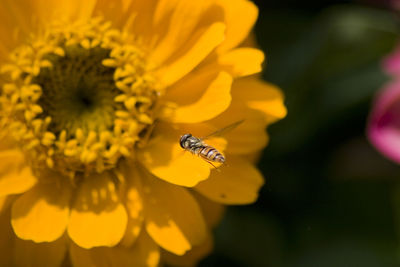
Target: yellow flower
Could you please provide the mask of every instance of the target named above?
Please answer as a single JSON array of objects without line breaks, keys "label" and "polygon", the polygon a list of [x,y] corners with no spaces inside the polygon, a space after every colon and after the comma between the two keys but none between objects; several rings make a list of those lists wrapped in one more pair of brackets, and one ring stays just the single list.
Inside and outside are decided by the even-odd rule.
[{"label": "yellow flower", "polygon": [[[245,204],[254,202],[264,180],[250,159],[268,143],[265,126],[287,115],[281,92],[274,86],[263,82],[252,74],[260,72],[264,56],[260,50],[243,45],[257,17],[257,8],[247,0],[208,0],[200,1],[178,0],[117,1],[97,0],[80,1],[72,0],[1,0],[0,19],[0,61],[1,65],[0,126],[0,266],[56,266],[70,262],[75,266],[157,266],[160,261],[180,265],[192,264],[208,252],[212,244],[210,229],[217,223],[224,204]],[[208,143],[226,155],[227,163],[218,170],[201,158],[183,151],[179,143],[180,135],[187,133],[202,137],[239,119],[245,121],[223,137],[211,137]]]}]

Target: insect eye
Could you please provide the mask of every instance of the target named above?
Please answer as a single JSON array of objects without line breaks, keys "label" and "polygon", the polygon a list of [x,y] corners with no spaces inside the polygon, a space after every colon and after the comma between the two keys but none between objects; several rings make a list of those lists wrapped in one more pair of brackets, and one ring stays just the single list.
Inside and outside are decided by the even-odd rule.
[{"label": "insect eye", "polygon": [[184,148],[184,144],[187,138],[187,135],[183,135],[184,136],[181,136],[180,141],[180,145],[183,149]]},{"label": "insect eye", "polygon": [[181,136],[180,142],[180,146],[183,148],[185,148],[185,143],[187,139],[188,138],[192,135],[188,134],[184,134],[186,135]]}]

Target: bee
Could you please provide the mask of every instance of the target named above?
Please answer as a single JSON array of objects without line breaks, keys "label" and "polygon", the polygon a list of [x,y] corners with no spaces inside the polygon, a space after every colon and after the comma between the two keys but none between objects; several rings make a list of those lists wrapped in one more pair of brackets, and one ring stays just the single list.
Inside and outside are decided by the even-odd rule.
[{"label": "bee", "polygon": [[196,137],[189,133],[185,134],[180,137],[180,146],[185,150],[191,152],[191,153],[200,157],[210,164],[215,168],[213,162],[224,164],[226,160],[223,154],[221,153],[215,148],[205,143],[203,140],[212,136],[220,135],[225,132],[234,128],[244,121],[241,120],[220,129],[214,132],[203,138]]}]

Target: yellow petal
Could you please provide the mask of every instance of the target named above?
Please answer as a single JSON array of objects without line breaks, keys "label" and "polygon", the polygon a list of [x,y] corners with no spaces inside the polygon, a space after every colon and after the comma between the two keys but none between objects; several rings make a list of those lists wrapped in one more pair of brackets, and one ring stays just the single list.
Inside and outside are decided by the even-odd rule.
[{"label": "yellow petal", "polygon": [[[102,265],[96,265],[95,260],[96,262],[96,258],[92,257],[92,253],[91,252],[95,249],[84,249],[78,246],[74,243],[70,241],[69,252],[72,265],[72,266],[77,267],[93,267],[95,266],[99,267]],[[103,261],[99,260],[99,264],[101,264],[105,265],[106,263]]]},{"label": "yellow petal", "polygon": [[128,223],[126,232],[121,243],[123,246],[128,247],[132,245],[136,240],[142,228],[142,224],[144,219],[143,210],[143,202],[142,198],[140,194],[141,186],[136,167],[133,162],[129,164],[125,164],[121,169],[126,182],[126,195],[124,203],[125,203],[128,215]]},{"label": "yellow petal", "polygon": [[[124,27],[127,31],[132,33],[136,36],[140,36],[141,40],[145,43],[151,44],[154,38],[159,38],[158,32],[153,22],[155,10],[159,1],[160,0],[148,0],[144,1],[130,0],[123,0],[123,5],[128,6],[126,13],[131,15],[127,18],[127,22]],[[120,13],[115,13],[110,16],[114,20],[116,16],[120,16]],[[113,3],[114,1],[105,0],[103,1]]]},{"label": "yellow petal", "polygon": [[242,154],[246,154],[263,149],[267,145],[269,138],[265,130],[266,124],[265,119],[257,112],[250,110],[246,110],[242,115],[245,119],[243,123],[239,126],[237,128],[235,133],[228,133],[225,137],[228,142],[228,146],[226,152],[227,153]]},{"label": "yellow petal", "polygon": [[[165,119],[175,123],[194,123],[208,120],[215,117],[226,109],[227,109],[231,101],[230,90],[232,82],[232,77],[228,74],[224,72],[221,72],[216,75],[200,75],[184,83],[180,83],[177,87],[171,88],[170,96],[169,99],[178,102],[178,107],[174,112],[172,116]],[[175,95],[180,95],[174,99],[173,99]],[[196,96],[199,94],[200,92],[200,96]]]},{"label": "yellow petal", "polygon": [[260,50],[252,48],[237,48],[225,53],[218,55],[213,62],[212,60],[208,65],[203,66],[203,68],[213,69],[213,68],[225,71],[229,73],[235,77],[239,77],[251,75],[262,71],[262,64],[265,58],[264,53]]},{"label": "yellow petal", "polygon": [[267,85],[263,82],[254,77],[236,79],[232,88],[232,102],[228,109],[217,117],[207,122],[214,127],[220,127],[227,124],[227,121],[237,120],[244,120],[241,124],[233,130],[222,136],[228,140],[228,147],[225,153],[248,155],[258,151],[265,147],[268,142],[268,137],[265,131],[266,126],[286,115],[286,109],[283,103],[283,96],[279,89],[275,87]]},{"label": "yellow petal", "polygon": [[161,27],[160,23],[170,13],[171,18],[168,22],[168,27],[164,35],[158,43],[152,50],[149,56],[149,62],[158,66],[173,56],[175,52],[180,50],[181,48],[195,32],[202,17],[206,9],[210,5],[211,1],[189,1],[183,0],[173,1],[159,1],[154,18],[154,23]]},{"label": "yellow petal", "polygon": [[0,266],[13,266],[12,261],[14,260],[12,259],[14,244],[15,236],[12,229],[10,222],[10,211],[11,210],[7,209],[0,213],[0,253]]},{"label": "yellow petal", "polygon": [[258,9],[251,1],[243,0],[218,0],[218,3],[223,7],[225,15],[225,22],[227,26],[226,34],[226,38],[224,42],[218,47],[218,52],[222,52],[228,50],[237,46],[244,41],[249,34],[255,23],[257,19],[258,15]]},{"label": "yellow petal", "polygon": [[0,197],[0,215],[4,212],[8,211],[9,208],[14,201],[16,197],[16,196],[13,195],[11,196]]},{"label": "yellow petal", "polygon": [[193,155],[189,152],[185,152],[179,145],[180,135],[186,134],[176,132],[160,124],[156,132],[159,132],[149,144],[143,149],[138,152],[138,159],[150,172],[159,178],[174,184],[190,187],[194,186],[200,181],[207,179],[210,173],[210,169],[212,166],[197,156]]},{"label": "yellow petal", "polygon": [[212,173],[209,179],[198,184],[195,188],[197,191],[206,197],[214,201],[225,204],[247,204],[252,203],[257,199],[259,190],[264,182],[262,175],[253,165],[247,162],[245,158],[238,157],[229,155],[226,159],[230,162],[225,166],[221,167],[221,171]]},{"label": "yellow petal", "polygon": [[96,0],[81,1],[71,0],[60,0],[56,1],[48,0],[36,0],[34,7],[35,14],[40,20],[42,25],[47,25],[45,24],[54,19],[72,20],[89,19],[92,14],[96,4]]},{"label": "yellow petal", "polygon": [[40,266],[61,266],[66,254],[67,248],[67,243],[66,238],[62,237],[54,242],[35,243],[31,241],[25,241],[17,238],[15,239],[14,258],[14,262],[15,266],[23,267]]},{"label": "yellow petal", "polygon": [[149,175],[142,179],[145,203],[145,226],[148,233],[160,246],[166,250],[178,255],[182,255],[193,247],[200,244],[205,240],[207,233],[206,226],[200,208],[191,194],[184,188],[167,183]]},{"label": "yellow petal", "polygon": [[8,59],[9,53],[11,51],[30,33],[34,32],[34,30],[37,26],[37,22],[33,18],[32,9],[34,8],[34,4],[24,0],[3,0],[1,3],[2,6],[0,10],[0,36],[4,37],[0,43],[0,58],[4,60],[4,59]]},{"label": "yellow petal", "polygon": [[132,257],[134,264],[129,266],[146,266],[150,267],[159,265],[160,257],[160,249],[158,245],[154,242],[146,232],[147,231],[143,231],[139,236],[137,241],[132,248],[132,253],[129,254],[129,257]]},{"label": "yellow petal", "polygon": [[[51,242],[61,237],[67,227],[69,215],[69,205],[71,190],[66,183],[62,183],[62,178],[58,177],[51,177],[56,181],[53,183],[39,183],[29,191],[25,193],[16,200],[12,207],[12,218],[11,222],[15,233],[19,238],[26,240],[31,240],[35,242]],[[55,182],[60,181],[60,183]]]},{"label": "yellow petal", "polygon": [[209,229],[212,229],[218,225],[222,218],[225,212],[225,206],[211,200],[198,193],[194,190],[192,193],[200,207],[202,211],[204,218]]},{"label": "yellow petal", "polygon": [[[249,154],[260,150],[264,148],[268,142],[268,137],[265,128],[267,124],[265,117],[262,112],[250,109],[244,105],[240,99],[233,98],[234,100],[229,108],[219,116],[208,122],[210,124],[215,128],[223,127],[239,120],[243,120],[243,123],[240,124],[234,129],[222,135],[228,141],[228,146],[224,153],[241,154]],[[228,163],[229,165],[229,159],[227,159]]]},{"label": "yellow petal", "polygon": [[15,48],[31,34],[37,33],[38,31],[43,30],[43,26],[48,24],[54,18],[61,19],[59,18],[72,19],[87,19],[91,16],[96,0],[81,1],[61,0],[57,1],[47,0],[28,1],[24,0],[5,0],[1,1],[2,7],[0,10],[0,36],[7,36],[0,43],[0,59],[4,59],[7,58],[9,52]]},{"label": "yellow petal", "polygon": [[208,28],[200,30],[191,37],[177,54],[173,58],[170,62],[163,64],[163,67],[157,70],[156,73],[164,87],[172,84],[188,73],[195,67],[219,44],[223,41],[224,37],[225,25],[222,23],[214,23]]},{"label": "yellow petal", "polygon": [[[134,11],[132,7],[132,0],[115,0],[111,1],[107,0],[97,0],[93,12],[95,16],[101,16],[106,21],[112,21],[114,27],[119,28],[123,28],[130,17]],[[145,1],[148,2],[150,1]]]},{"label": "yellow petal", "polygon": [[192,248],[191,250],[184,255],[180,256],[175,255],[166,251],[162,251],[162,255],[163,261],[165,261],[168,265],[178,267],[183,266],[181,267],[197,266],[198,262],[211,252],[213,248],[213,239],[211,234],[209,233],[207,236],[206,240],[201,244]]},{"label": "yellow petal", "polygon": [[[157,3],[155,11],[153,17],[153,23],[158,26],[162,24],[170,23],[170,20],[168,22],[167,19],[172,19],[171,18],[175,12],[175,19],[179,19],[179,12],[175,11],[178,6],[180,7],[178,8],[184,9],[185,7],[185,1],[179,0],[158,0]],[[169,28],[168,26],[168,30],[174,30]],[[176,26],[181,27],[181,24]],[[192,20],[194,19],[192,18],[188,18]],[[199,3],[195,3],[193,4],[197,4]],[[195,10],[192,12],[196,12]]]},{"label": "yellow petal", "polygon": [[33,187],[37,182],[37,178],[33,176],[31,170],[27,164],[26,164],[22,153],[17,150],[6,150],[0,152],[0,163],[1,161],[0,170],[0,196],[23,193]]},{"label": "yellow petal", "polygon": [[127,247],[132,245],[136,241],[139,234],[142,228],[143,219],[144,219],[143,215],[140,216],[142,217],[137,218],[133,218],[129,216],[128,217],[128,221],[125,234],[122,240],[121,241],[121,245]]},{"label": "yellow petal", "polygon": [[121,203],[114,183],[109,173],[105,172],[106,173],[93,175],[85,178],[78,190],[75,201],[73,205],[68,226],[68,233],[71,239],[78,245],[87,249],[99,246],[115,246],[122,238],[125,232],[127,224],[127,213],[124,207]]},{"label": "yellow petal", "polygon": [[[19,147],[18,146],[17,142],[10,137],[11,136],[5,135],[0,138],[0,151],[9,150],[15,149]],[[4,134],[3,132],[2,135]]]},{"label": "yellow petal", "polygon": [[103,247],[99,248],[94,248],[89,250],[83,249],[72,243],[70,247],[70,256],[74,267],[87,267],[91,266],[102,267],[128,267],[132,266],[149,267],[158,266],[160,255],[159,248],[144,231],[139,237],[134,246],[130,248],[118,247],[107,248]]},{"label": "yellow petal", "polygon": [[277,120],[285,117],[287,113],[286,107],[284,105],[284,96],[281,90],[277,87],[254,77],[250,77],[237,80],[234,84],[232,90],[234,98],[241,99],[246,102],[247,106],[253,109],[261,111],[265,116],[268,122],[271,123]]}]

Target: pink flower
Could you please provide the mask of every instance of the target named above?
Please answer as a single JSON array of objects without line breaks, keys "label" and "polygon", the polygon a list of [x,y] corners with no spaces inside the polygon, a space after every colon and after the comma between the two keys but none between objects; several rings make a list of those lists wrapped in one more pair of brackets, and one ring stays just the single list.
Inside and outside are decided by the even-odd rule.
[{"label": "pink flower", "polygon": [[[373,106],[372,112],[371,112],[367,131],[370,142],[384,155],[395,162],[400,163],[400,79],[396,79],[385,87],[383,89],[377,97]],[[397,73],[399,73],[399,69],[400,63],[397,63]],[[398,58],[400,62],[399,52],[398,54]]]},{"label": "pink flower", "polygon": [[400,0],[391,0],[390,3],[393,8],[397,10],[400,10]]},{"label": "pink flower", "polygon": [[386,72],[390,75],[393,75],[400,76],[400,45],[398,45],[396,49],[383,61],[383,67]]}]

